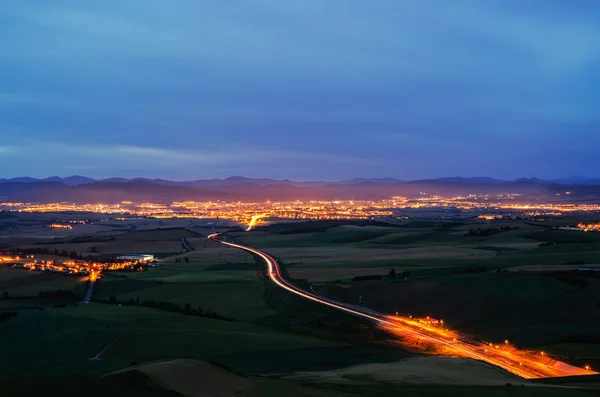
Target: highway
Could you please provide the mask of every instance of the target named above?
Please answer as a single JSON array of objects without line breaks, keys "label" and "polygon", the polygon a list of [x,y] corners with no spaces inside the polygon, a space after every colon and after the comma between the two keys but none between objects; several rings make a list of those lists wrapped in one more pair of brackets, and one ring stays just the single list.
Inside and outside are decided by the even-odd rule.
[{"label": "highway", "polygon": [[483,343],[465,338],[454,332],[437,327],[427,326],[405,317],[392,316],[376,312],[366,308],[336,301],[299,288],[290,283],[282,276],[280,268],[276,260],[268,254],[255,248],[221,240],[221,236],[217,232],[207,237],[224,245],[247,251],[261,257],[267,265],[267,273],[272,282],[284,289],[303,298],[376,322],[379,326],[398,336],[422,340],[447,349],[455,355],[477,359],[502,368],[525,379],[594,374],[597,373],[588,369],[575,367],[549,358],[540,353],[540,356],[519,352],[514,352],[507,350],[503,347],[494,345],[490,346]]}]

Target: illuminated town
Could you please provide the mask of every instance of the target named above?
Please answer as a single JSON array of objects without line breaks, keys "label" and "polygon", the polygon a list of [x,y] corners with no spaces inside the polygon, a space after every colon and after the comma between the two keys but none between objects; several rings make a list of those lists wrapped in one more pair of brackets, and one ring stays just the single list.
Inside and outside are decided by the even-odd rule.
[{"label": "illuminated town", "polygon": [[22,258],[17,256],[15,257],[1,257],[0,261],[7,263],[9,267],[18,268],[34,271],[58,273],[65,275],[70,275],[89,276],[90,280],[95,280],[102,272],[135,271],[143,271],[147,269],[147,263],[143,261],[123,261],[107,263],[105,262],[93,262],[73,260],[36,260],[33,256]]},{"label": "illuminated town", "polygon": [[596,232],[600,231],[600,223],[591,224],[587,224],[579,223],[577,226],[579,229],[585,232],[589,232],[592,231]]},{"label": "illuminated town", "polygon": [[67,229],[72,229],[73,227],[69,224],[61,224],[55,223],[47,226],[50,228]]},{"label": "illuminated town", "polygon": [[[167,204],[123,202],[119,204],[84,204],[62,203],[39,204],[31,203],[0,203],[0,211],[57,213],[66,212],[94,213],[112,215],[112,219],[124,221],[133,217],[213,219],[230,220],[246,225],[255,224],[260,218],[272,218],[301,220],[334,219],[364,219],[387,218],[400,216],[403,210],[420,209],[436,209],[458,212],[480,211],[485,213],[479,218],[490,220],[501,219],[503,215],[495,212],[510,213],[514,215],[532,218],[554,216],[577,212],[600,212],[600,204],[558,202],[552,203],[527,203],[514,193],[502,195],[475,195],[448,197],[433,195],[424,195],[418,198],[394,197],[389,199],[373,201],[361,200],[343,200],[327,201],[317,200],[301,201],[231,202],[211,201],[203,202],[189,201]],[[50,228],[72,228],[73,223],[86,223],[82,220],[50,224]]]},{"label": "illuminated town", "polygon": [[576,231],[589,232],[600,232],[600,223],[596,223],[588,224],[580,223],[576,225],[578,226],[572,227],[574,226],[559,227],[560,230]]}]

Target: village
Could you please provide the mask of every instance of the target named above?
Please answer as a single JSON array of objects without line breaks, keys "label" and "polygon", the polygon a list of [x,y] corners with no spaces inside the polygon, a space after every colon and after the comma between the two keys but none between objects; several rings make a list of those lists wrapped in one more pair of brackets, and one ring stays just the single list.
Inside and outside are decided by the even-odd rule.
[{"label": "village", "polygon": [[118,257],[113,261],[107,261],[101,262],[86,260],[77,260],[73,259],[63,260],[47,259],[49,260],[38,260],[33,255],[29,256],[9,256],[5,255],[0,257],[0,261],[8,265],[8,267],[33,271],[50,272],[66,275],[89,276],[109,271],[114,272],[125,271],[123,272],[145,271],[150,267],[154,267],[159,266],[153,255],[126,254]]}]

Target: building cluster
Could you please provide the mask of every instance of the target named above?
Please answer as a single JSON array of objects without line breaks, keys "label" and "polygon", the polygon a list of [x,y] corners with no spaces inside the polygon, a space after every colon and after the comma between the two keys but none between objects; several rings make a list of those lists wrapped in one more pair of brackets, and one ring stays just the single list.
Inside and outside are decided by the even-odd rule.
[{"label": "building cluster", "polygon": [[73,228],[70,224],[66,224],[55,223],[48,225],[49,228],[64,229],[73,229]]},{"label": "building cluster", "polygon": [[557,229],[562,230],[573,231],[594,232],[599,232],[600,230],[600,223],[588,224],[580,223],[576,226],[570,226],[560,227]]},{"label": "building cluster", "polygon": [[150,254],[125,254],[127,255],[122,255],[117,257],[117,260],[124,261],[142,262],[146,263],[155,261],[155,256]]},{"label": "building cluster", "polygon": [[600,272],[600,266],[589,266],[585,265],[587,266],[579,266],[578,269],[580,271],[595,271]]},{"label": "building cluster", "polygon": [[588,224],[587,224],[580,223],[576,226],[580,229],[585,232],[589,232],[592,231],[596,232],[600,231],[600,223]]},{"label": "building cluster", "polygon": [[478,219],[493,220],[498,220],[503,219],[503,215],[497,214],[482,214],[477,217]]},{"label": "building cluster", "polygon": [[[307,200],[254,202],[192,201],[176,202],[166,204],[122,202],[118,204],[84,204],[62,203],[38,204],[0,202],[0,210],[23,212],[90,212],[110,215],[106,219],[119,220],[127,220],[146,217],[153,218],[184,218],[214,220],[228,220],[249,226],[253,219],[274,218],[307,220],[330,219],[362,219],[389,218],[401,215],[400,211],[408,209],[447,209],[465,212],[476,211],[483,213],[482,219],[498,219],[498,212],[508,212],[516,216],[557,216],[566,213],[600,211],[600,204],[548,203],[535,202],[530,204],[516,194],[450,196],[430,195],[423,193],[418,198],[411,198],[398,196],[382,200]],[[66,227],[87,222],[83,221],[62,221],[50,227]]]},{"label": "building cluster", "polygon": [[[32,260],[34,261],[18,263],[14,262],[9,265],[14,268],[20,268],[35,271],[50,272],[68,275],[98,275],[103,272],[126,271],[144,271],[147,262],[139,260],[129,260],[111,263],[107,262],[92,262],[76,260]],[[16,258],[10,258],[14,260]]]},{"label": "building cluster", "polygon": [[416,318],[417,322],[423,324],[433,326],[439,326],[444,323],[442,321],[429,316],[426,317],[422,318]]}]

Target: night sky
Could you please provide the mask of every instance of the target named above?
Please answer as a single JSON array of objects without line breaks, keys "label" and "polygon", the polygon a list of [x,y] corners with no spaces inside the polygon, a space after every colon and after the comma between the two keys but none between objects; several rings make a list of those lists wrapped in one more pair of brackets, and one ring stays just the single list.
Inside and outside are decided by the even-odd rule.
[{"label": "night sky", "polygon": [[176,0],[19,0],[4,3],[0,15],[0,177],[30,176],[153,177],[186,180],[236,175],[304,180],[334,180],[362,177],[431,178],[445,176],[537,177],[600,176],[600,1],[594,0]]}]

